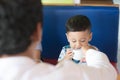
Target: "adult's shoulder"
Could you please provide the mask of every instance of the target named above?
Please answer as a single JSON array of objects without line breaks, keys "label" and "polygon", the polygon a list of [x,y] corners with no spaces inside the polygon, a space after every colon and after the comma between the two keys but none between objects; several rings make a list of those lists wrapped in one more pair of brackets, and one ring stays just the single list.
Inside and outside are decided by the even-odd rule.
[{"label": "adult's shoulder", "polygon": [[43,63],[39,63],[35,65],[30,69],[26,71],[22,77],[22,79],[20,80],[33,80],[37,78],[39,78],[38,80],[40,80],[41,77],[43,77],[47,75],[52,72],[55,68],[55,66],[51,64],[42,62]]}]

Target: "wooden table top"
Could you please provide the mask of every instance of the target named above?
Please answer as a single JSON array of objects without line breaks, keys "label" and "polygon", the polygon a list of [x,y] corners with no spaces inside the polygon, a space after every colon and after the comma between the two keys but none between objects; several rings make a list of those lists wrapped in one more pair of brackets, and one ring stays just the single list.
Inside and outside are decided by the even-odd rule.
[{"label": "wooden table top", "polygon": [[117,80],[120,80],[120,75],[119,73]]}]

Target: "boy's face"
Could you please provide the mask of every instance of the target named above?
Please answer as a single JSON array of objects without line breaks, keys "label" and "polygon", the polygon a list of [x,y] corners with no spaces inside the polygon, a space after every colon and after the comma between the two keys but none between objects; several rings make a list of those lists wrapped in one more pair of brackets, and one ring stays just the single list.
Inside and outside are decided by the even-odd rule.
[{"label": "boy's face", "polygon": [[83,46],[88,45],[88,43],[91,39],[92,37],[92,33],[88,30],[84,31],[80,31],[74,32],[69,32],[65,35],[67,35],[68,42],[70,43],[70,47],[74,49],[79,49]]}]

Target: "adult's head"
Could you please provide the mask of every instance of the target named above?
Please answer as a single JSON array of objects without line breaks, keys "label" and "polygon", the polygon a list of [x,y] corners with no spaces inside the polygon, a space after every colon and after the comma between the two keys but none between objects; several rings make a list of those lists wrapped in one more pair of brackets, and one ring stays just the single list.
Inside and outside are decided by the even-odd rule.
[{"label": "adult's head", "polygon": [[43,14],[42,16],[42,8],[41,1],[39,0],[0,0],[0,55],[7,54],[7,55],[16,54],[26,51],[30,45],[34,42],[34,43],[39,41],[40,37],[37,36],[41,36],[41,32],[39,32],[41,28],[42,18]]}]

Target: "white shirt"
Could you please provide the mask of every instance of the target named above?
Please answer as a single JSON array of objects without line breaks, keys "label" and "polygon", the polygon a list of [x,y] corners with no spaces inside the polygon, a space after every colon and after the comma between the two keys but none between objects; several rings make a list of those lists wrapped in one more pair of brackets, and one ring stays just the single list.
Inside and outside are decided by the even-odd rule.
[{"label": "white shirt", "polygon": [[89,49],[86,53],[86,59],[87,65],[80,65],[76,64],[71,61],[65,61],[62,63],[60,63],[55,66],[49,64],[43,63],[37,64],[32,60],[30,58],[24,57],[16,57],[4,58],[0,59],[0,80],[116,80],[117,74],[115,70],[111,64],[110,63],[106,55],[105,54],[95,50],[91,49]]}]

